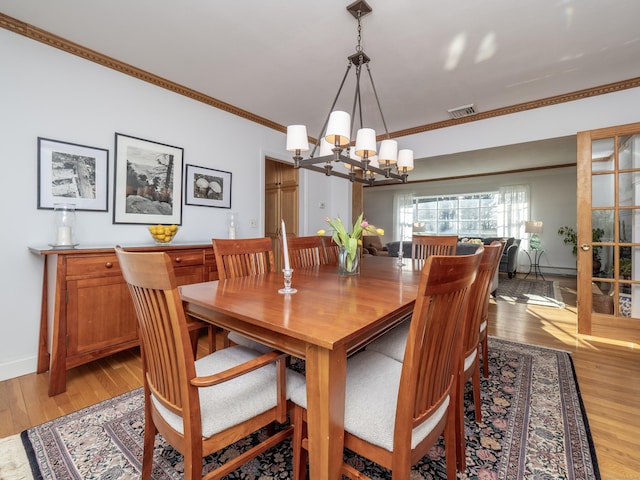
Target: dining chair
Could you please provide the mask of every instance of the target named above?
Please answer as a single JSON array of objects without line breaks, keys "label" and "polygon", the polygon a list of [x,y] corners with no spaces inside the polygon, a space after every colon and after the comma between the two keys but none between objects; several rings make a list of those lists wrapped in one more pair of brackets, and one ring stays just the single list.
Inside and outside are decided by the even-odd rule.
[{"label": "dining chair", "polygon": [[[290,264],[291,268],[296,269],[315,266],[327,263],[323,238],[320,236],[303,236],[299,237],[288,237],[287,242]],[[282,247],[282,238],[280,241]]]},{"label": "dining chair", "polygon": [[[409,480],[411,467],[427,454],[433,444],[444,434],[445,442],[447,479],[456,479],[456,416],[457,396],[456,375],[462,348],[460,333],[464,307],[480,261],[481,253],[465,256],[431,256],[424,262],[402,363],[385,355],[366,349],[352,356],[347,360],[344,423],[344,447],[391,470],[394,479]],[[307,400],[305,387],[299,387],[292,392],[291,399],[294,405],[294,434],[293,438],[294,478],[301,479],[305,477],[307,454],[308,442],[306,438],[306,414]],[[350,478],[367,478],[352,466],[342,463],[341,473]]]},{"label": "dining chair", "polygon": [[322,239],[323,239],[324,247],[326,262],[329,265],[338,265],[339,249],[340,247],[333,241],[331,236],[323,236]]},{"label": "dining chair", "polygon": [[458,237],[454,235],[412,235],[412,260],[424,260],[431,255],[455,255]]},{"label": "dining chair", "polygon": [[[487,297],[483,306],[482,317],[480,324],[480,342],[482,354],[482,371],[485,378],[489,378],[489,366],[488,343],[489,306],[490,302],[490,296]],[[496,245],[500,246],[500,254],[494,266],[493,275],[495,276],[498,270],[506,244],[506,240],[495,240],[491,242],[490,246]]]},{"label": "dining chair", "polygon": [[[277,350],[262,354],[242,346],[235,346],[216,351],[196,361],[191,348],[186,318],[170,258],[165,252],[126,252],[118,246],[116,252],[123,276],[128,285],[137,315],[141,344],[145,407],[142,470],[142,480],[151,479],[155,438],[158,433],[178,451],[184,455],[184,478],[193,480],[203,478],[202,458],[238,441],[276,421],[282,423],[287,419],[289,391],[304,384],[304,376],[285,368],[286,356]],[[205,475],[205,479],[218,479],[232,472],[251,459],[290,436],[293,429],[289,426],[266,438],[240,455],[234,457]]]},{"label": "dining chair", "polygon": [[[272,239],[268,237],[260,238],[236,239],[212,239],[212,243],[217,267],[219,280],[248,276],[258,275],[274,271],[274,260]],[[237,344],[245,346],[264,353],[272,349],[237,332],[230,331],[227,335],[227,339]]]},{"label": "dining chair", "polygon": [[464,400],[465,386],[468,381],[472,380],[472,391],[475,419],[477,423],[482,422],[480,368],[480,326],[484,309],[489,300],[491,286],[502,251],[502,245],[481,246],[482,255],[475,280],[470,289],[468,301],[465,308],[463,325],[461,335],[463,344],[458,376],[458,392],[457,397],[459,404],[457,408],[457,436],[457,450],[458,466],[461,472],[466,470],[466,442],[464,433],[465,417],[465,405]]}]

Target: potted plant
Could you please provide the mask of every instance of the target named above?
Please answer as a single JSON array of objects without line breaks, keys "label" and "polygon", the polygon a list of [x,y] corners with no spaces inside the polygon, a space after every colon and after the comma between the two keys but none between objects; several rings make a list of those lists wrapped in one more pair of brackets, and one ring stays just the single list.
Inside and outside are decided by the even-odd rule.
[{"label": "potted plant", "polygon": [[[558,229],[558,235],[564,236],[563,241],[565,244],[572,245],[572,252],[574,256],[577,256],[577,233],[573,227],[567,226],[563,226]],[[593,260],[593,273],[594,277],[600,270],[601,266],[601,260],[599,256],[600,246],[592,246]],[[592,242],[600,242],[604,234],[604,230],[600,228],[594,228],[592,231]]]}]

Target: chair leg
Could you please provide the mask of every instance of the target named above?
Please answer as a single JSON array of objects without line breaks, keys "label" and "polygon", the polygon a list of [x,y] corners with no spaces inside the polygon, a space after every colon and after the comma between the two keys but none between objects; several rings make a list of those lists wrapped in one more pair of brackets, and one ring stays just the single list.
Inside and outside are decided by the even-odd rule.
[{"label": "chair leg", "polygon": [[[446,465],[447,480],[456,480],[457,476],[457,471],[456,466],[457,462],[456,445],[456,415],[454,409],[452,409],[450,405],[446,423],[444,437],[445,443]],[[465,466],[466,464],[466,458],[465,460]]]},{"label": "chair leg", "polygon": [[293,419],[294,431],[292,441],[293,467],[293,480],[305,480],[306,476],[308,453],[303,446],[303,438],[307,438],[307,425],[304,419],[304,409],[297,405],[295,405]]},{"label": "chair leg", "polygon": [[472,378],[472,386],[474,403],[475,413],[475,419],[479,424],[482,420],[482,414],[481,405],[480,390],[481,386],[480,379],[480,370],[479,359],[477,358],[475,363],[474,370]]},{"label": "chair leg", "polygon": [[145,425],[143,446],[142,472],[141,477],[142,480],[150,480],[152,472],[153,465],[154,447],[157,430],[151,418],[151,413],[147,411],[145,414]]},{"label": "chair leg", "polygon": [[487,341],[488,335],[486,331],[481,342],[482,348],[483,371],[483,375],[485,378],[489,378],[489,370],[488,347],[488,339]]},{"label": "chair leg", "polygon": [[[455,440],[453,444],[455,448],[455,464],[460,472],[466,471],[466,441],[464,431],[465,420],[464,405],[465,376],[464,372],[460,372],[458,376],[457,389],[455,396],[452,400],[454,417],[453,421],[454,425],[455,434],[454,438]],[[449,463],[449,447],[446,443],[446,435],[445,437],[445,444],[447,459],[447,464]],[[449,467],[447,466],[447,471]]]}]

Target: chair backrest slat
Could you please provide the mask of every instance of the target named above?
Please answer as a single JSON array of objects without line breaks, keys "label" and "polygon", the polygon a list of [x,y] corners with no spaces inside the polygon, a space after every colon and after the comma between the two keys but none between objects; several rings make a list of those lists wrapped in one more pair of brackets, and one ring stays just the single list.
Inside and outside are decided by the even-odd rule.
[{"label": "chair backrest slat", "polygon": [[432,255],[455,255],[458,237],[454,235],[414,235],[412,238],[412,258],[415,260],[424,260]]},{"label": "chair backrest slat", "polygon": [[219,277],[221,279],[258,275],[274,271],[274,261],[272,240],[266,236],[262,238],[242,239],[213,239],[212,241]]}]

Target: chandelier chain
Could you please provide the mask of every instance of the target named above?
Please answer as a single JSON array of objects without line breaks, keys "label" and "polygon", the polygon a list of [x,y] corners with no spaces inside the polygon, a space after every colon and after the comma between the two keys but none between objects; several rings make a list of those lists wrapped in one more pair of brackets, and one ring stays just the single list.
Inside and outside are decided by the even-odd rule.
[{"label": "chandelier chain", "polygon": [[356,53],[361,53],[362,51],[361,41],[362,37],[362,30],[361,21],[362,11],[358,9],[357,16],[357,20],[358,24],[357,31],[358,32],[357,39]]}]

